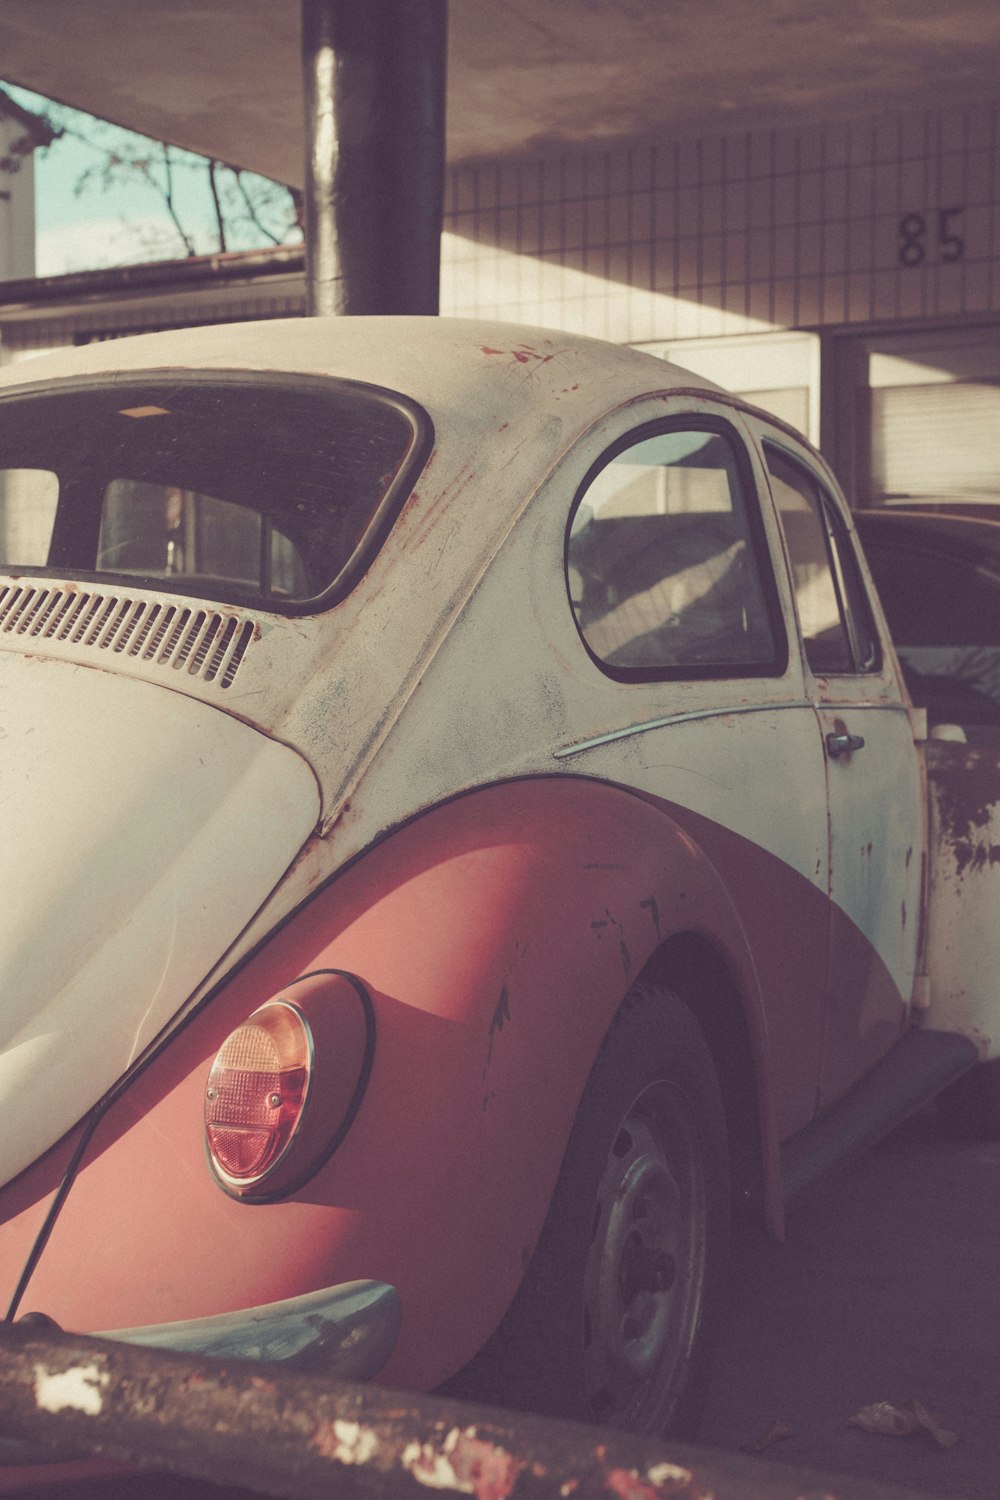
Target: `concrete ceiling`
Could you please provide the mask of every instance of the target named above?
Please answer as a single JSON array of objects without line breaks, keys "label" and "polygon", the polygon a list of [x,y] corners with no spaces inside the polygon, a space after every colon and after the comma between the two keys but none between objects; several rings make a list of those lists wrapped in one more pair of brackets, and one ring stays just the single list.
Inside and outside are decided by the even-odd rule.
[{"label": "concrete ceiling", "polygon": [[[556,143],[645,135],[711,132],[996,98],[1000,93],[1000,4],[993,0],[663,0],[451,0],[447,146],[451,162],[541,150]],[[303,177],[297,0],[0,0],[0,73],[6,79],[135,129],[299,185]]]}]

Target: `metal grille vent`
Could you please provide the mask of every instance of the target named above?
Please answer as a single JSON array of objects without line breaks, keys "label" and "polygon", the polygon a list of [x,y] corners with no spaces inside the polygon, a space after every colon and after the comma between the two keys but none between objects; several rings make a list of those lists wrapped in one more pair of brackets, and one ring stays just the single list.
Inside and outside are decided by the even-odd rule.
[{"label": "metal grille vent", "polygon": [[232,684],[255,632],[253,622],[205,609],[98,594],[8,586],[0,589],[0,633],[61,642],[120,654],[179,671],[226,689]]}]

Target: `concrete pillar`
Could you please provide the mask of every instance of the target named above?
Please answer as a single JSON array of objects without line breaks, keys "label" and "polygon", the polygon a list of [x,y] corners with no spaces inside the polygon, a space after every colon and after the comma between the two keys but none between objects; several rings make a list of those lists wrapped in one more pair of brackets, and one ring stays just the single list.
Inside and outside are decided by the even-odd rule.
[{"label": "concrete pillar", "polygon": [[310,314],[436,314],[438,309],[441,222],[443,195],[447,0],[302,0],[302,48],[306,136],[306,216],[307,307]]}]

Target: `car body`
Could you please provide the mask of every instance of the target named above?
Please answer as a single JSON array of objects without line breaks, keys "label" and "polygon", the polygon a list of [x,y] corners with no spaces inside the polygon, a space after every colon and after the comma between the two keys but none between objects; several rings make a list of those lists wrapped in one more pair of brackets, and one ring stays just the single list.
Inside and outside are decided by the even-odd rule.
[{"label": "car body", "polygon": [[[0,391],[5,577],[0,583],[1,784],[7,791],[0,1094],[7,1105],[0,1196],[0,1264],[10,1316],[44,1312],[65,1328],[246,1353],[261,1322],[296,1318],[295,1298],[371,1296],[361,1330],[299,1355],[310,1366],[416,1388],[452,1388],[628,1426],[691,1428],[724,1267],[731,1192],[780,1235],[785,1193],[967,1068],[982,1050],[974,1024],[939,1025],[928,1003],[925,907],[929,843],[921,716],[912,709],[849,514],[825,463],[791,428],[652,356],[550,331],[436,319],[317,319],[192,330],[95,345],[4,371]],[[488,1373],[500,1339],[516,1376]],[[361,1339],[372,1357],[350,1367],[341,1351]]]},{"label": "car body", "polygon": [[993,1139],[1000,1135],[1000,1087],[991,931],[1000,891],[996,861],[998,784],[997,759],[1000,748],[1000,507],[989,497],[974,501],[911,501],[855,512],[856,525],[879,592],[911,699],[927,714],[931,734],[926,753],[929,793],[928,967],[935,986],[934,1016],[938,1025],[963,1029],[976,1038],[990,1065],[974,1070],[943,1096],[942,1105],[962,1128]]}]

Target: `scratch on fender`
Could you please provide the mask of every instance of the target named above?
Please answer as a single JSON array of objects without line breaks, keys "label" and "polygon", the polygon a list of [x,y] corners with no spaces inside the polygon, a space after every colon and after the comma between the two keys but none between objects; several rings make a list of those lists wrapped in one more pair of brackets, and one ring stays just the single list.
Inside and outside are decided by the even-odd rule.
[{"label": "scratch on fender", "polygon": [[661,937],[661,932],[658,905],[654,897],[652,895],[647,899],[640,901],[640,910],[649,910],[657,940],[658,942]]},{"label": "scratch on fender", "polygon": [[704,772],[700,771],[689,765],[652,760],[643,763],[646,770],[667,771],[674,771],[690,775],[709,784],[730,792],[734,789],[731,783],[723,781]]},{"label": "scratch on fender", "polygon": [[591,930],[596,933],[599,940],[602,935],[602,930],[609,927],[617,929],[619,949],[625,980],[629,982],[631,975],[631,960],[624,934],[625,930],[623,924],[606,909],[605,918],[591,921]]},{"label": "scratch on fender", "polygon": [[483,1071],[484,1082],[490,1067],[494,1039],[497,1033],[503,1030],[504,1025],[511,1020],[508,986],[504,983],[491,1021],[488,1038],[488,1046],[486,1062]]}]

